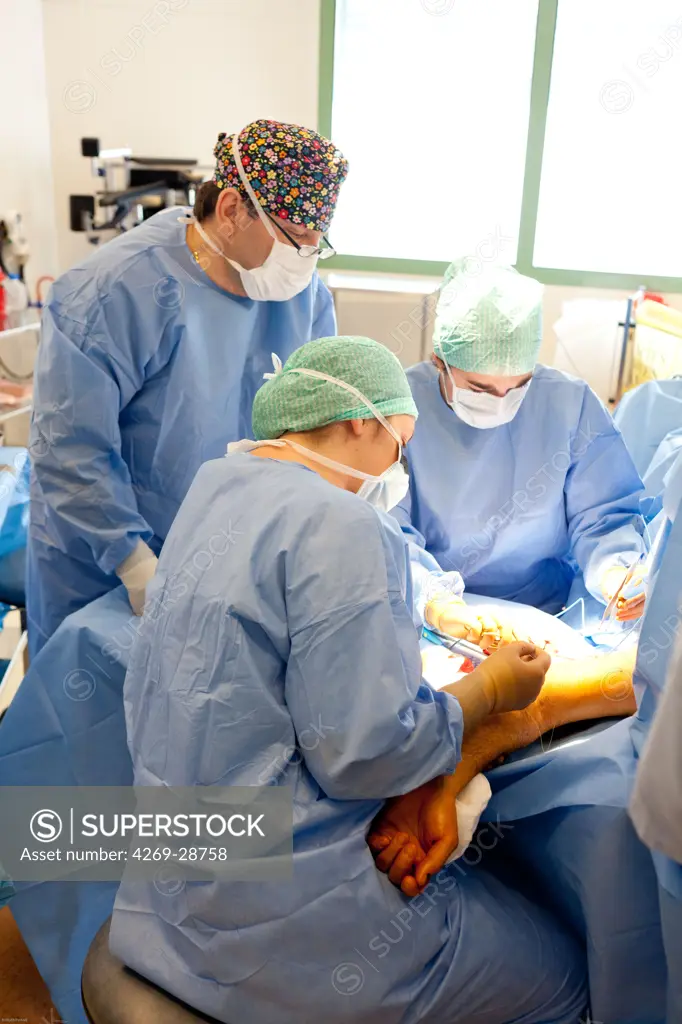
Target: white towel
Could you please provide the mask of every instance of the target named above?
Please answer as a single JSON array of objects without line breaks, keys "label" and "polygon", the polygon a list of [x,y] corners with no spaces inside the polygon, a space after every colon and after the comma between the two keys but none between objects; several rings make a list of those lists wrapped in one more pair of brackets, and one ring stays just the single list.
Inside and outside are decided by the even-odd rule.
[{"label": "white towel", "polygon": [[461,857],[468,849],[481,816],[487,806],[492,795],[491,787],[486,777],[482,774],[478,774],[467,785],[456,799],[457,817],[459,840],[458,846],[446,863],[451,863]]}]

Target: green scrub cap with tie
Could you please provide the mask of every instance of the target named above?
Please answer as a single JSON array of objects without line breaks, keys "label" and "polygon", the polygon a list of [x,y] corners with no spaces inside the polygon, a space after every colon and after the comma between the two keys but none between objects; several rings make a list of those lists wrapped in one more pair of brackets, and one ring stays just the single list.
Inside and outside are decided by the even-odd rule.
[{"label": "green scrub cap with tie", "polygon": [[273,440],[286,433],[311,430],[340,421],[372,418],[374,414],[362,398],[366,399],[385,417],[402,413],[417,417],[417,411],[405,373],[397,357],[384,345],[365,337],[339,336],[310,341],[292,354],[284,365],[274,356],[275,371],[255,395],[252,416],[253,436],[255,440]]}]

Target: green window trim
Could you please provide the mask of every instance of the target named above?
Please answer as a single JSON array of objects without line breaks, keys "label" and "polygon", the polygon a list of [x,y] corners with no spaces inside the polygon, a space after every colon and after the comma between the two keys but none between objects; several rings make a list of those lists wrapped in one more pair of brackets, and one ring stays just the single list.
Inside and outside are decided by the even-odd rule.
[{"label": "green window trim", "polygon": [[[533,256],[550,88],[555,33],[559,0],[539,0],[526,158],[516,268],[520,272],[533,277],[545,284],[633,291],[643,285],[649,290],[673,293],[682,292],[682,278],[597,272],[538,267],[533,266]],[[336,0],[320,0],[320,28],[318,130],[327,137],[332,137],[332,109],[336,13]],[[324,271],[349,271],[441,277],[447,268],[447,263],[377,257],[339,255],[325,262]]]}]

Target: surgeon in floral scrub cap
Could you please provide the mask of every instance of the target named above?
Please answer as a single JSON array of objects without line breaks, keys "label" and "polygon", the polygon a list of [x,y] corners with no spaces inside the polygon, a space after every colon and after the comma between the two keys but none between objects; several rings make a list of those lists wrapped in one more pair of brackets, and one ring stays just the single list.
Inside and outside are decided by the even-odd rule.
[{"label": "surgeon in floral scrub cap", "polygon": [[194,217],[188,231],[188,242],[200,263],[203,258],[220,255],[237,275],[244,293],[255,300],[285,301],[307,286],[313,276],[318,259],[335,254],[325,234],[329,228],[341,185],[347,175],[347,162],[335,146],[312,130],[273,121],[256,121],[235,135],[220,134],[214,152],[217,162],[213,179],[201,187],[195,204]]},{"label": "surgeon in floral scrub cap", "polygon": [[66,616],[123,582],[133,612],[141,614],[160,548],[196,472],[202,462],[224,455],[227,443],[251,435],[251,403],[275,352],[285,358],[307,341],[337,334],[331,295],[316,274],[317,260],[333,253],[326,236],[348,164],[335,145],[308,128],[260,119],[234,135],[219,134],[214,175],[198,189],[194,210],[166,209],[103,247],[56,282],[44,312],[41,345],[36,366],[31,450],[33,466],[27,588],[30,649],[35,656]]}]

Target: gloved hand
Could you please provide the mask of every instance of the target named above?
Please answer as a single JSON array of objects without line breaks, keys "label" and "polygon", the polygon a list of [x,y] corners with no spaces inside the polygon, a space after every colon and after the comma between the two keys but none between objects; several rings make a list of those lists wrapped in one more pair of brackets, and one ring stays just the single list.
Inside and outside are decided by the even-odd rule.
[{"label": "gloved hand", "polygon": [[132,554],[116,569],[116,574],[126,588],[131,607],[135,615],[141,616],[144,610],[146,587],[153,577],[155,573],[158,560],[147,544],[138,539],[138,543]]},{"label": "gloved hand", "polygon": [[[615,618],[619,621],[629,621],[637,619],[643,614],[646,598],[645,584],[646,578],[642,571],[636,571],[632,577],[620,593],[615,612]],[[617,565],[611,567],[604,572],[601,579],[601,589],[607,604],[617,592],[629,571],[627,567]]]},{"label": "gloved hand", "polygon": [[543,686],[546,674],[551,664],[550,656],[532,644],[524,643],[516,643],[504,647],[487,658],[470,674],[469,679],[480,678],[488,699],[491,715],[514,711],[520,711],[536,700]]},{"label": "gloved hand", "polygon": [[495,649],[502,645],[518,642],[532,642],[527,636],[518,634],[511,625],[496,618],[483,608],[471,608],[463,600],[441,596],[433,599],[427,603],[424,615],[426,622],[441,632],[458,639],[464,639],[479,646],[484,650]]},{"label": "gloved hand", "polygon": [[441,632],[458,639],[465,639],[478,645],[484,637],[496,638],[502,635],[503,627],[498,621],[488,614],[469,607],[463,600],[441,596],[429,601],[425,608],[425,620]]}]

